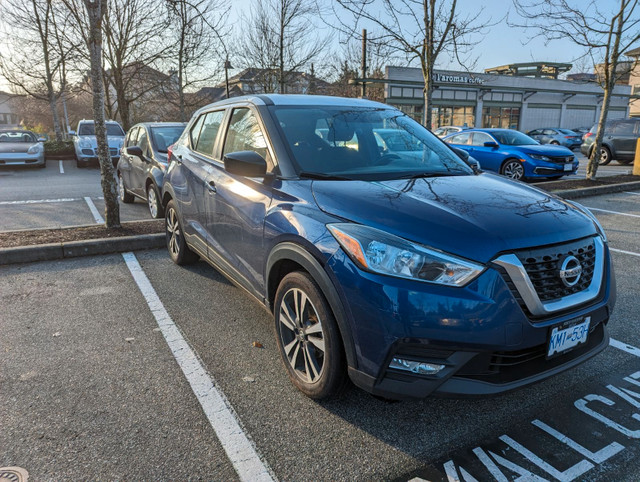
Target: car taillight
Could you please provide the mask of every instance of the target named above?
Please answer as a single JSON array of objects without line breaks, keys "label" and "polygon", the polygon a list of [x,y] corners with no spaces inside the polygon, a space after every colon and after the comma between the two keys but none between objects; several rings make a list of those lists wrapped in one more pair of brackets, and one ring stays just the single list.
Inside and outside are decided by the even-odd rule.
[{"label": "car taillight", "polygon": [[590,137],[594,135],[595,134],[591,132],[587,132],[584,136],[584,138],[586,138]]},{"label": "car taillight", "polygon": [[167,163],[170,163],[171,161],[172,155],[173,145],[172,145],[168,147],[167,152]]},{"label": "car taillight", "polygon": [[565,139],[569,139],[573,138],[573,136],[564,136]]}]

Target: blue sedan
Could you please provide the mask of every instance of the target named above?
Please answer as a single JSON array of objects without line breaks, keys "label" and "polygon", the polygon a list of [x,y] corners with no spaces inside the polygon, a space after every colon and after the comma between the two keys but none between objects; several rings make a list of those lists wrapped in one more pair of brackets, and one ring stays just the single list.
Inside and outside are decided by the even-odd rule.
[{"label": "blue sedan", "polygon": [[546,145],[540,145],[537,141],[518,131],[507,129],[472,129],[463,132],[448,136],[443,140],[453,146],[463,149],[480,162],[483,169],[497,172],[507,177],[518,180],[541,178],[559,178],[564,175],[576,173],[578,166],[578,161],[570,150],[564,146]]}]

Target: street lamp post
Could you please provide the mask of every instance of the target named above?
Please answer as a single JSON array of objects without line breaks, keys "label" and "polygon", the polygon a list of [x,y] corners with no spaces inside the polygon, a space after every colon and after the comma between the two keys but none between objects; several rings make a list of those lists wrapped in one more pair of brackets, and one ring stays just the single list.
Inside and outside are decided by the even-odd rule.
[{"label": "street lamp post", "polygon": [[226,98],[229,98],[230,93],[229,90],[229,85],[228,70],[232,68],[230,61],[227,58],[224,65],[225,73],[226,94]]}]

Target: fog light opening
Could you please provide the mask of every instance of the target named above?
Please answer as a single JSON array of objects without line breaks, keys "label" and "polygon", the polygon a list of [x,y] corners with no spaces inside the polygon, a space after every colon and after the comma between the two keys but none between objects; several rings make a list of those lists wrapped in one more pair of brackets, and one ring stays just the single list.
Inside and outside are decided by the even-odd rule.
[{"label": "fog light opening", "polygon": [[446,367],[442,365],[424,362],[413,361],[400,358],[393,358],[388,368],[424,375],[432,375],[436,374]]}]

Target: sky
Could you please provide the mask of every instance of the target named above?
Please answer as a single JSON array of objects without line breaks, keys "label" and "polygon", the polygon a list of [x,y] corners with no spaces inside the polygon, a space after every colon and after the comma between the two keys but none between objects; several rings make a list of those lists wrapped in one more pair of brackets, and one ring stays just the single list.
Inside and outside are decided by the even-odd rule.
[{"label": "sky", "polygon": [[[481,72],[486,68],[513,63],[541,61],[572,63],[585,53],[568,40],[554,41],[546,45],[543,39],[537,38],[531,39],[532,32],[519,28],[508,26],[505,16],[516,19],[512,0],[458,0],[458,7],[461,15],[479,13],[478,21],[486,23],[499,23],[486,29],[485,35],[479,38],[470,55],[475,61],[474,71]],[[229,20],[234,26],[236,33],[242,30],[241,20],[243,12],[247,16],[251,10],[252,0],[233,0]],[[444,56],[439,59],[437,67],[444,69],[457,69],[459,65]],[[598,0],[598,4],[602,9],[609,5],[613,7],[617,4],[618,0]],[[339,38],[335,36],[332,48],[336,52],[340,51]],[[0,76],[0,91],[9,89]],[[232,69],[230,75],[236,73],[240,69]],[[326,26],[320,22],[316,22],[326,30]],[[2,39],[0,39],[0,48],[2,48]],[[232,57],[230,62],[234,64]]]}]

